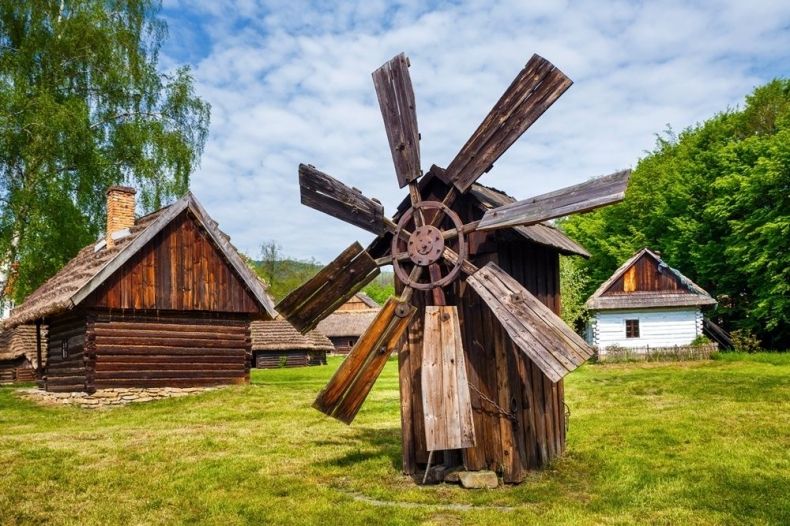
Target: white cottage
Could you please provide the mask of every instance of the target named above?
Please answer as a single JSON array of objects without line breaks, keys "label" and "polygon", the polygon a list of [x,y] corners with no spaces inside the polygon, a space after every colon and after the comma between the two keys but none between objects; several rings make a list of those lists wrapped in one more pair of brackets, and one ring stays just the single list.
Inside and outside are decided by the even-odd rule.
[{"label": "white cottage", "polygon": [[592,314],[587,328],[586,339],[592,345],[597,347],[602,355],[606,355],[606,348],[612,346],[634,349],[653,349],[688,345],[698,336],[702,334],[703,324],[702,307],[715,305],[716,301],[704,290],[661,259],[659,254],[645,248],[640,251],[619,268],[587,301],[586,305]]}]

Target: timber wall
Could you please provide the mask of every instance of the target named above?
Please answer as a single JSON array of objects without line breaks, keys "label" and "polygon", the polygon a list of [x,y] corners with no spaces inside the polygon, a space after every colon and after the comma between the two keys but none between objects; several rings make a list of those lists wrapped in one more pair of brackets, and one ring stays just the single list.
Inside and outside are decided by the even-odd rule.
[{"label": "timber wall", "polygon": [[88,326],[87,346],[95,357],[94,387],[98,389],[120,387],[190,387],[249,382],[250,350],[249,318],[216,315],[178,314],[162,315],[151,313],[127,313],[99,312],[92,315]]},{"label": "timber wall", "polygon": [[254,356],[253,363],[256,368],[264,368],[268,369],[286,367],[296,367],[320,365],[326,365],[326,351],[292,350],[270,351],[266,351],[253,351]]},{"label": "timber wall", "polygon": [[191,218],[186,211],[159,233],[141,250],[113,274],[96,292],[86,304],[101,308],[126,309],[257,313],[261,310],[253,296],[213,244],[206,233]]},{"label": "timber wall", "polygon": [[74,314],[49,319],[46,347],[47,356],[44,383],[46,390],[56,392],[81,391],[88,389],[88,385],[92,382],[91,372],[93,363],[91,358],[85,352],[85,340],[87,325],[85,318]]}]

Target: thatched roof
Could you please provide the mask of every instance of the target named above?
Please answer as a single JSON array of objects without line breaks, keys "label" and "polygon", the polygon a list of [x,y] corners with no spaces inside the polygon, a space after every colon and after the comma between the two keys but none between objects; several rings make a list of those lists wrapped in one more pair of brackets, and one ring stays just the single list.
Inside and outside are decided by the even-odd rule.
[{"label": "thatched roof", "polygon": [[317,330],[312,330],[305,335],[300,334],[293,326],[284,319],[279,318],[274,320],[260,321],[253,321],[250,326],[253,352],[258,351],[304,350],[313,351],[333,351],[334,347],[329,339]]},{"label": "thatched roof", "polygon": [[[614,272],[612,276],[607,280],[590,296],[585,305],[589,310],[607,310],[670,307],[697,306],[709,306],[718,303],[707,292],[680,272],[664,262],[659,255],[646,247],[639,251]],[[665,291],[637,291],[606,295],[609,288],[633,265],[645,254],[655,259],[661,272],[667,272],[675,276],[682,288],[679,292]]]},{"label": "thatched roof", "polygon": [[85,247],[57,273],[27,297],[25,301],[13,310],[10,317],[4,322],[4,327],[11,327],[70,310],[81,302],[142,248],[159,232],[184,211],[189,210],[196,220],[206,231],[228,263],[234,269],[265,311],[272,317],[276,316],[273,304],[261,282],[244,262],[238,252],[229,241],[229,237],[217,228],[217,224],[205,211],[193,194],[190,192],[176,202],[153,213],[139,218],[126,236],[116,240],[113,248],[107,248],[102,242]]},{"label": "thatched roof", "polygon": [[378,313],[379,309],[369,309],[365,310],[343,311],[337,311],[318,323],[317,330],[328,337],[358,337],[362,335]]},{"label": "thatched roof", "polygon": [[[25,357],[35,366],[37,365],[36,340],[36,328],[32,325],[21,325],[14,328],[4,330],[0,332],[0,361],[12,360]],[[46,341],[46,330],[42,328],[42,343]]]}]

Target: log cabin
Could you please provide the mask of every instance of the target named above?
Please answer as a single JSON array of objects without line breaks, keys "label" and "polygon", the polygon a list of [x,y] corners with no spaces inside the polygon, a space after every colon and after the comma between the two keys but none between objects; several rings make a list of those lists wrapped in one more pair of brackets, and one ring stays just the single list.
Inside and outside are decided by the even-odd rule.
[{"label": "log cabin", "polygon": [[31,325],[21,325],[16,327],[0,331],[0,384],[5,384],[17,382],[33,382],[36,378],[35,372],[38,368],[36,340],[36,327]]},{"label": "log cabin", "polygon": [[320,321],[317,327],[319,332],[329,338],[333,344],[333,353],[345,355],[349,353],[360,337],[373,320],[381,308],[379,304],[362,292],[356,294],[326,318]]},{"label": "log cabin", "polygon": [[82,249],[75,257],[13,310],[4,326],[11,327],[26,323],[48,326],[47,338],[36,350],[47,363],[40,375],[40,386],[49,391],[84,391],[90,393],[103,388],[126,387],[187,387],[248,382],[251,356],[249,325],[252,320],[273,318],[276,313],[263,285],[191,192],[167,207],[135,220],[135,189],[114,186],[107,191],[107,228],[103,239]]},{"label": "log cabin", "polygon": [[334,349],[331,341],[317,330],[312,330],[303,335],[292,326],[288,321],[279,318],[275,320],[255,321],[251,323],[252,357],[252,365],[256,368],[272,368],[326,365],[327,353]]},{"label": "log cabin", "polygon": [[[449,305],[458,305],[467,375],[469,383],[476,445],[465,449],[434,452],[433,461],[448,466],[463,465],[465,469],[475,471],[489,469],[498,472],[506,483],[522,482],[529,471],[544,467],[565,451],[567,425],[563,379],[553,383],[544,372],[514,344],[506,331],[473,288],[460,279],[444,290]],[[554,313],[559,314],[561,306],[559,261],[561,255],[590,257],[585,249],[548,223],[489,232],[475,231],[466,239],[470,262],[479,267],[493,261],[535,296]],[[429,457],[424,426],[421,374],[424,314],[426,305],[432,305],[431,292],[415,291],[411,301],[419,309],[410,322],[406,340],[398,352],[401,398],[402,465],[404,473],[415,476],[425,468]],[[511,203],[515,199],[500,191],[475,182],[468,192],[456,198],[451,207],[464,223],[480,220],[487,210]],[[419,180],[421,199],[442,202],[452,184],[442,179],[443,171],[432,169]],[[386,256],[390,250],[391,235],[387,234],[374,241],[368,249],[373,258]],[[410,203],[405,198],[393,220],[397,220]],[[396,279],[396,292],[402,291],[402,284]]]},{"label": "log cabin", "polygon": [[607,348],[620,347],[640,353],[679,346],[688,346],[699,336],[703,334],[703,308],[716,305],[716,300],[691,280],[662,260],[660,253],[643,248],[616,270],[588,299],[585,306],[592,313],[586,332],[587,342],[598,348],[599,358],[606,359]]}]

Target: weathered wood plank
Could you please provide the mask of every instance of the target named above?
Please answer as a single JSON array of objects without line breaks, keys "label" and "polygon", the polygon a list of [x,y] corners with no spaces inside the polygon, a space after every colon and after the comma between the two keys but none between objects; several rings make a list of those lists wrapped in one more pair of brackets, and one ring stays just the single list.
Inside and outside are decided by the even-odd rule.
[{"label": "weathered wood plank", "polygon": [[412,306],[405,317],[396,316],[396,308],[399,304],[397,299],[390,297],[327,384],[314,401],[313,407],[348,424],[352,421],[386,362],[390,354],[396,347],[416,309]]},{"label": "weathered wood plank", "polygon": [[314,328],[318,323],[351,297],[379,274],[379,269],[375,262],[359,243],[355,242],[345,250],[335,259],[304,284],[284,298],[276,307],[278,312],[303,334]]},{"label": "weathered wood plank", "polygon": [[309,165],[299,164],[299,179],[301,198],[301,203],[312,208],[364,229],[377,235],[383,234],[387,229],[384,219],[383,206],[378,202],[364,196],[359,190],[347,186],[339,181]]},{"label": "weathered wood plank", "polygon": [[526,289],[493,263],[489,263],[474,275],[469,277],[467,282],[489,306],[516,345],[555,383],[593,354],[591,350],[581,338],[568,328],[560,318],[539,301]]},{"label": "weathered wood plank", "polygon": [[429,451],[460,449],[475,446],[475,434],[472,413],[471,399],[467,380],[463,346],[457,308],[442,306],[427,306],[425,313],[425,322],[422,366],[423,404],[426,444]]},{"label": "weathered wood plank", "polygon": [[372,75],[399,184],[401,188],[420,176],[420,160],[419,135],[417,123],[415,98],[408,68],[408,57],[401,53],[374,71]]},{"label": "weathered wood plank", "polygon": [[585,212],[624,200],[630,174],[630,170],[624,170],[606,176],[593,179],[583,183],[512,203],[486,211],[477,228],[482,231],[519,226],[533,225],[547,220],[572,214]]},{"label": "weathered wood plank", "polygon": [[458,154],[446,169],[445,177],[449,178],[461,192],[465,192],[564,92],[573,82],[548,61],[537,55],[533,55]]}]

